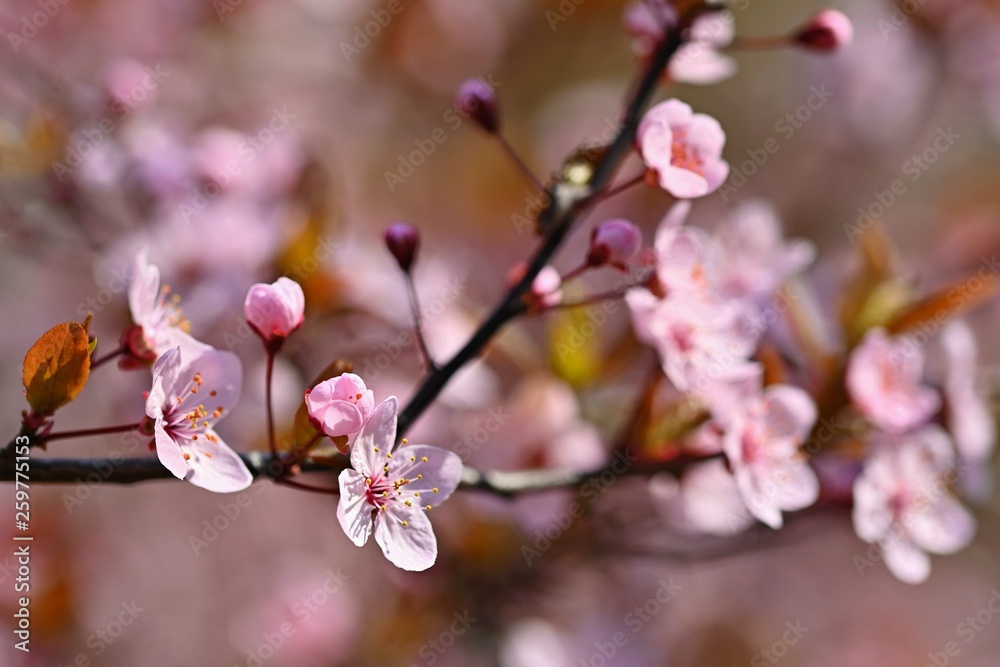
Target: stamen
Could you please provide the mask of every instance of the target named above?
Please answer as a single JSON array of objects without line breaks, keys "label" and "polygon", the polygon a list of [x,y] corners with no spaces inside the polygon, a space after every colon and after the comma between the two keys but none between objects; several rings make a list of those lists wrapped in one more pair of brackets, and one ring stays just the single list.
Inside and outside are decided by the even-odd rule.
[{"label": "stamen", "polygon": [[191,458],[190,454],[186,453],[184,453],[183,456],[184,460],[190,460]]},{"label": "stamen", "polygon": [[432,490],[433,493],[438,493],[439,491],[438,487],[434,487]]},{"label": "stamen", "polygon": [[381,450],[377,447],[374,447],[374,451],[375,453],[379,453],[380,451]]},{"label": "stamen", "polygon": [[430,505],[426,505],[425,509],[428,511],[432,509],[432,506]]},{"label": "stamen", "polygon": [[404,527],[408,526],[408,522],[405,520],[402,521],[402,526]]},{"label": "stamen", "polygon": [[428,458],[426,456],[422,456],[424,457],[421,457],[421,461],[424,462],[428,462]]}]

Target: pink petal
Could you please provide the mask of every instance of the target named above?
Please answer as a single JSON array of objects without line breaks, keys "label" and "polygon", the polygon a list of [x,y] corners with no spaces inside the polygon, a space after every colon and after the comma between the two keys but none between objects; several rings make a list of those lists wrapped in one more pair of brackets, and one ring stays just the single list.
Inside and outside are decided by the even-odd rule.
[{"label": "pink petal", "polygon": [[[402,489],[407,496],[415,492],[420,493],[420,506],[429,505],[435,506],[447,499],[456,488],[461,480],[463,467],[461,458],[453,452],[427,445],[412,444],[403,446],[397,449],[393,459],[403,461],[392,469],[392,478],[401,477],[413,480]],[[418,473],[423,478],[417,479]]]},{"label": "pink petal", "polygon": [[128,298],[130,310],[134,323],[142,325],[155,310],[160,294],[160,277],[159,268],[148,263],[148,249],[144,246],[138,252],[134,261],[128,289]]},{"label": "pink petal", "polygon": [[716,157],[721,154],[725,144],[726,135],[719,122],[713,117],[700,113],[692,116],[690,123],[687,130],[686,143],[697,148],[701,154]]},{"label": "pink petal", "polygon": [[161,419],[157,419],[155,425],[154,433],[156,452],[159,460],[172,474],[178,478],[183,480],[188,472],[187,462],[183,459],[183,454],[179,446],[174,440],[170,438],[165,429]]},{"label": "pink petal", "polygon": [[371,416],[361,429],[353,444],[351,451],[351,459],[352,467],[363,475],[371,475],[376,471],[381,471],[385,457],[394,445],[397,426],[397,400],[395,396],[390,396],[376,407]]},{"label": "pink petal", "polygon": [[906,539],[888,539],[883,546],[884,558],[886,565],[892,574],[905,583],[916,584],[924,582],[929,576],[931,567],[930,558],[923,552]]},{"label": "pink petal", "polygon": [[781,509],[787,511],[794,511],[806,508],[816,502],[819,496],[819,481],[813,469],[804,461],[783,466],[776,480],[775,500]]},{"label": "pink petal", "polygon": [[[410,571],[422,571],[431,567],[437,559],[437,543],[431,524],[424,511],[415,507],[410,508],[396,503],[390,513],[384,511],[377,519],[375,529],[375,538],[387,559],[399,568]],[[407,526],[402,525],[402,521],[407,521]]]},{"label": "pink petal", "polygon": [[811,430],[817,418],[817,407],[809,394],[800,388],[789,385],[772,385],[767,388],[764,393],[767,409],[771,416],[769,421],[776,432],[795,439],[797,444],[801,443]]},{"label": "pink petal", "polygon": [[344,469],[339,476],[340,498],[337,510],[338,521],[345,533],[354,544],[360,547],[366,543],[372,532],[372,518],[371,513],[375,508],[366,500],[366,476],[354,470]]},{"label": "pink petal", "polygon": [[908,526],[915,544],[929,552],[939,554],[952,554],[968,545],[975,534],[975,520],[965,507],[952,497],[945,495],[936,500],[931,506],[915,511]]},{"label": "pink petal", "polygon": [[[226,493],[241,491],[250,486],[254,480],[252,475],[239,455],[209,429],[197,441],[186,443],[181,449],[191,457],[186,462],[189,471],[185,478],[192,484],[213,492]],[[205,436],[214,436],[214,441],[208,438]],[[212,455],[207,457],[206,452]]]},{"label": "pink petal", "polygon": [[706,195],[709,191],[709,185],[706,178],[692,171],[685,169],[671,166],[664,168],[657,168],[661,187],[675,197],[682,199],[691,199]]}]

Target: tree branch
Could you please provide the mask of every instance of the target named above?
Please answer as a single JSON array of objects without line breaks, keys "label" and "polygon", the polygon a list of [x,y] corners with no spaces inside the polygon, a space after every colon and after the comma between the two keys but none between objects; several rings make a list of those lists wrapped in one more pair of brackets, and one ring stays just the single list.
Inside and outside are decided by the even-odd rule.
[{"label": "tree branch", "polygon": [[[514,471],[481,471],[465,466],[459,489],[483,491],[506,497],[561,488],[573,488],[604,477],[641,476],[662,472],[679,473],[688,466],[721,456],[681,457],[662,462],[643,462],[633,461],[619,453],[607,466],[587,472],[549,469]],[[26,483],[31,484],[133,484],[147,481],[176,479],[155,457],[119,457],[92,459],[48,458],[31,457]],[[252,474],[257,479],[273,479],[288,472],[287,466],[268,454],[261,452],[240,455]],[[302,473],[337,473],[349,465],[345,457],[342,467],[306,463],[299,466]],[[0,460],[0,482],[15,482],[15,466],[12,458]]]},{"label": "tree branch", "polygon": [[558,193],[551,188],[546,193],[549,204],[538,218],[549,231],[542,245],[531,260],[524,276],[509,292],[462,349],[438,369],[431,372],[399,415],[397,439],[401,439],[413,423],[433,401],[455,373],[479,354],[503,325],[524,311],[523,297],[539,273],[550,260],[573,226],[594,202],[595,195],[610,185],[616,171],[630,149],[635,138],[641,112],[646,106],[671,57],[683,43],[682,35],[694,17],[690,15],[684,18],[671,30],[666,30],[666,36],[650,60],[626,107],[623,119],[616,137],[598,159],[588,186],[566,194]]}]

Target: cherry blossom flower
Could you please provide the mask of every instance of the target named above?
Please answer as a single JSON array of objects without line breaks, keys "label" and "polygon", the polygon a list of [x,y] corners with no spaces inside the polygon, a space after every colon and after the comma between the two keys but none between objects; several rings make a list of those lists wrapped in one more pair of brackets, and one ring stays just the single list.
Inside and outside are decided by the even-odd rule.
[{"label": "cherry blossom flower", "polygon": [[317,429],[331,437],[356,434],[371,416],[375,407],[373,392],[367,388],[364,381],[358,375],[351,373],[344,373],[336,377],[323,381],[313,388],[306,391],[305,398],[308,414]]},{"label": "cherry blossom flower", "polygon": [[813,261],[816,251],[812,243],[802,240],[785,241],[782,236],[780,221],[777,212],[769,202],[759,199],[746,201],[735,208],[715,232],[713,264],[719,272],[719,290],[725,296],[750,298],[756,300],[769,298],[786,279],[799,273]]},{"label": "cherry blossom flower", "polygon": [[884,330],[879,328],[869,332],[850,356],[846,377],[846,385],[852,401],[865,417],[878,428],[889,433],[903,433],[923,424],[937,412],[940,406],[940,398],[935,390],[920,383],[924,362],[923,352],[914,342],[904,337],[890,338]]},{"label": "cherry blossom flower", "polygon": [[145,412],[154,422],[155,449],[160,462],[175,476],[210,491],[226,493],[243,490],[252,483],[253,477],[240,457],[214,432],[214,425],[224,417],[238,401],[242,383],[242,369],[239,359],[235,354],[204,346],[198,355],[178,346],[162,354],[153,368],[153,383],[146,402]]},{"label": "cherry blossom flower", "polygon": [[668,72],[671,79],[677,82],[699,85],[709,85],[728,79],[736,73],[737,65],[734,59],[718,51],[727,46],[733,41],[735,21],[732,11],[718,11],[700,15],[694,22],[689,30],[688,41],[679,48],[670,61]]},{"label": "cherry blossom flower", "polygon": [[129,306],[135,326],[127,329],[122,335],[120,342],[128,351],[119,364],[124,368],[151,364],[161,355],[177,345],[194,351],[200,345],[186,333],[190,327],[189,322],[183,317],[178,303],[179,297],[174,295],[171,299],[169,286],[161,285],[159,267],[148,263],[148,250],[144,247],[139,250],[134,260],[133,269],[128,291]]},{"label": "cherry blossom flower", "polygon": [[954,450],[946,433],[936,425],[928,425],[915,432],[901,436],[885,435],[875,443],[875,449],[853,487],[854,500],[853,523],[858,537],[869,543],[878,543],[887,567],[899,579],[908,583],[919,583],[927,579],[930,573],[930,559],[927,553],[942,554],[955,553],[970,542],[975,530],[975,518],[948,492],[948,485],[954,482]]},{"label": "cherry blossom flower", "polygon": [[637,134],[637,145],[646,166],[654,172],[661,187],[675,197],[685,199],[700,197],[713,192],[724,182],[729,172],[729,165],[720,157],[725,141],[725,134],[718,122],[706,114],[694,114],[690,106],[676,99],[672,99],[657,105],[648,111],[640,123]]},{"label": "cherry blossom flower", "polygon": [[757,396],[748,400],[743,409],[727,427],[723,440],[723,447],[742,497],[752,515],[776,530],[783,525],[781,512],[798,510],[813,504],[818,499],[819,485],[816,475],[799,450],[817,418],[816,405],[805,391],[791,385],[771,385]]},{"label": "cherry blossom flower", "polygon": [[397,420],[397,402],[395,397],[389,397],[376,408],[357,436],[350,457],[353,469],[342,470],[339,480],[341,497],[338,507],[338,519],[344,531],[357,546],[363,546],[373,533],[386,558],[399,568],[414,571],[426,570],[434,564],[437,554],[437,542],[430,522],[425,513],[448,498],[457,487],[462,477],[462,460],[454,453],[427,445],[403,445],[393,452]]},{"label": "cherry blossom flower", "polygon": [[302,325],[304,317],[304,295],[300,284],[288,278],[282,277],[272,284],[257,283],[251,286],[245,298],[244,310],[249,326],[269,345],[278,346],[294,331]]}]

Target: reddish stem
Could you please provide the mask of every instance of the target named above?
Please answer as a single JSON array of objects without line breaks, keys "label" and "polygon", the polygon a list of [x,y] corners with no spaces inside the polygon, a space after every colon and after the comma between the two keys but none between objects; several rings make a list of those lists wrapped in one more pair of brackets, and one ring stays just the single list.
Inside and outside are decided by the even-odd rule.
[{"label": "reddish stem", "polygon": [[105,355],[96,359],[91,359],[90,369],[92,370],[117,357],[127,352],[127,347],[123,345]]},{"label": "reddish stem", "polygon": [[90,429],[84,429],[51,433],[39,438],[42,443],[46,443],[53,440],[65,439],[119,433],[137,430],[140,428],[140,423]]}]

